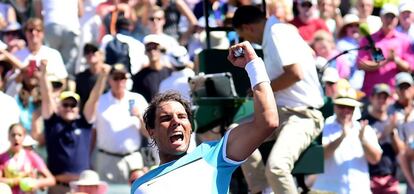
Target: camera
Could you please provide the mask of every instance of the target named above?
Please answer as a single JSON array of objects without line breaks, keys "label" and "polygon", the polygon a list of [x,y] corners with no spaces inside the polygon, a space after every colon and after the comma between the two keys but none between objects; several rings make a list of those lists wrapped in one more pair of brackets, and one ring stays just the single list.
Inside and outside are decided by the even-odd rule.
[{"label": "camera", "polygon": [[234,51],[234,57],[240,57],[244,56],[244,50],[240,47],[239,47],[235,50]]}]

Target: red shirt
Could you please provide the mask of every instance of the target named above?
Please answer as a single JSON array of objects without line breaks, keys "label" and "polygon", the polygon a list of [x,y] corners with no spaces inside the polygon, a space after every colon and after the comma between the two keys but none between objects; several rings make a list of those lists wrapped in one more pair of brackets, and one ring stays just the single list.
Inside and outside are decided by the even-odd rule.
[{"label": "red shirt", "polygon": [[313,19],[305,23],[300,20],[299,17],[295,17],[290,23],[298,28],[300,34],[306,42],[311,42],[315,33],[316,32],[320,30],[325,30],[323,31],[329,32],[329,30],[325,23],[325,21],[321,19]]}]

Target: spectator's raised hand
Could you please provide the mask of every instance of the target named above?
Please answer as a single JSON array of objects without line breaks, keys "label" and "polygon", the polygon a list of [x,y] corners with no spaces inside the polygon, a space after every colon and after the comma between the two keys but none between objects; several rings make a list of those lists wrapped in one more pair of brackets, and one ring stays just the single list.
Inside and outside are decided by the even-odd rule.
[{"label": "spectator's raised hand", "polygon": [[351,124],[347,124],[343,126],[342,127],[342,136],[344,136],[344,137],[348,135],[349,134],[352,127]]},{"label": "spectator's raised hand", "polygon": [[42,75],[46,75],[47,73],[47,67],[48,61],[46,59],[42,59],[40,63],[39,70],[40,71]]},{"label": "spectator's raised hand", "polygon": [[[244,41],[244,42],[234,45],[233,46],[229,48],[229,53],[227,59],[235,66],[243,68],[251,61],[257,58],[259,58],[258,57],[250,43],[248,41]],[[242,48],[244,54],[239,57],[236,57],[235,54],[236,50],[240,48]]]},{"label": "spectator's raised hand", "polygon": [[360,122],[361,128],[359,132],[359,138],[362,144],[365,140],[364,138],[365,130],[368,124],[368,120],[363,120],[361,121]]},{"label": "spectator's raised hand", "polygon": [[102,68],[101,70],[101,74],[102,73],[106,75],[109,75],[110,72],[112,67],[111,66],[107,64],[103,64],[101,68]]}]

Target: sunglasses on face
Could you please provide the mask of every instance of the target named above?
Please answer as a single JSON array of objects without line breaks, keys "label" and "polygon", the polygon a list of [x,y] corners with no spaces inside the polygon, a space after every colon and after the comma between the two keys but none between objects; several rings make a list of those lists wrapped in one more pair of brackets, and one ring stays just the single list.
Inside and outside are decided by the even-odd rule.
[{"label": "sunglasses on face", "polygon": [[338,109],[344,109],[353,110],[354,108],[355,107],[343,105],[336,105]]},{"label": "sunglasses on face", "polygon": [[125,80],[128,78],[125,76],[112,76],[112,79],[115,81],[120,81]]},{"label": "sunglasses on face", "polygon": [[301,6],[301,7],[305,8],[309,8],[313,6],[312,3],[308,2],[304,2],[300,4]]},{"label": "sunglasses on face", "polygon": [[67,108],[73,108],[77,107],[77,103],[76,103],[64,102],[66,103],[62,103],[62,107]]},{"label": "sunglasses on face", "polygon": [[43,30],[39,28],[28,28],[24,31],[29,32],[34,32],[34,31],[38,32],[42,32]]},{"label": "sunglasses on face", "polygon": [[149,20],[153,22],[156,21],[160,21],[164,19],[161,17],[150,17]]}]

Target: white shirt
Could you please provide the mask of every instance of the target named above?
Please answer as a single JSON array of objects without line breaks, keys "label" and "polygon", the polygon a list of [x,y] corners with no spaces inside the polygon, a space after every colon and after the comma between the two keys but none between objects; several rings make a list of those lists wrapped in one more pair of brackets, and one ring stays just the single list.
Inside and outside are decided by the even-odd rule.
[{"label": "white shirt", "polygon": [[134,100],[134,107],[138,107],[142,116],[148,105],[148,104],[143,96],[137,93],[133,93],[125,90],[125,95],[122,100],[115,99],[110,90],[108,92],[99,97],[97,112],[97,116],[95,122],[95,126],[97,130],[97,147],[109,152],[123,154],[135,151],[141,146],[141,135],[139,131],[141,124],[138,118],[130,115],[130,106],[129,101]]},{"label": "white shirt", "polygon": [[80,24],[78,14],[78,5],[79,1],[77,0],[42,0],[44,22],[45,26],[53,23],[58,24],[64,26],[69,30],[77,34],[81,33],[80,32]]},{"label": "white shirt", "polygon": [[169,90],[173,90],[177,91],[187,100],[191,100],[191,95],[190,86],[188,82],[189,77],[191,77],[195,76],[195,74],[193,70],[189,68],[186,68],[180,71],[174,71],[169,77],[165,79],[160,83],[159,92],[160,93],[165,92]]},{"label": "white shirt", "polygon": [[[324,173],[319,175],[318,176],[313,187],[314,189],[333,192],[340,194],[360,194],[362,193],[367,194],[371,193],[370,184],[370,178],[368,168],[368,162],[365,158],[363,148],[359,139],[360,126],[359,122],[354,121],[352,127],[347,135],[335,151],[332,158],[325,159]],[[342,135],[342,126],[335,120],[334,122],[328,123],[325,126],[323,130],[323,137],[322,142],[324,146],[334,141]],[[368,143],[377,149],[382,150],[379,144],[374,130],[368,125],[364,133],[364,137]]]},{"label": "white shirt", "polygon": [[195,150],[176,160],[163,164],[147,173],[135,181],[132,186],[131,193],[136,194],[161,194],[165,193],[180,194],[220,194],[229,193],[228,190],[232,174],[236,168],[245,161],[235,161],[228,158],[226,151],[227,141],[229,134],[229,130],[219,141],[212,141],[200,144]]},{"label": "white shirt", "polygon": [[304,77],[302,80],[283,90],[275,92],[275,97],[278,105],[281,106],[293,107],[307,106],[317,108],[321,107],[323,104],[322,91],[318,78],[315,66],[316,62],[312,54],[312,50],[299,34],[296,28],[289,24],[279,23],[277,19],[273,16],[270,16],[266,23],[263,38],[262,45],[266,69],[270,79],[273,80],[279,77],[284,72],[283,67],[294,64],[298,64],[301,68]]},{"label": "white shirt", "polygon": [[64,79],[68,77],[68,74],[61,55],[58,51],[52,48],[43,45],[37,53],[36,55],[30,52],[28,48],[27,47],[20,50],[15,53],[15,56],[21,61],[24,66],[28,65],[30,60],[36,60],[37,65],[39,66],[42,59],[46,59],[48,61],[47,70],[48,75],[52,74],[56,76],[56,77],[60,79]]},{"label": "white shirt", "polygon": [[[131,68],[131,72],[132,74],[136,74],[138,72],[142,69],[144,65],[149,63],[149,59],[148,58],[145,54],[145,47],[143,43],[142,43],[138,40],[126,35],[120,34],[116,34],[116,36],[119,40],[121,42],[128,44],[129,49],[129,53]],[[113,40],[113,36],[109,34],[108,34],[103,37],[100,49],[104,52],[106,47],[109,42]]]},{"label": "white shirt", "polygon": [[20,112],[20,110],[15,99],[12,97],[0,91],[0,144],[0,153],[3,153],[8,150],[9,146],[8,133],[10,125],[14,124],[19,122]]}]

